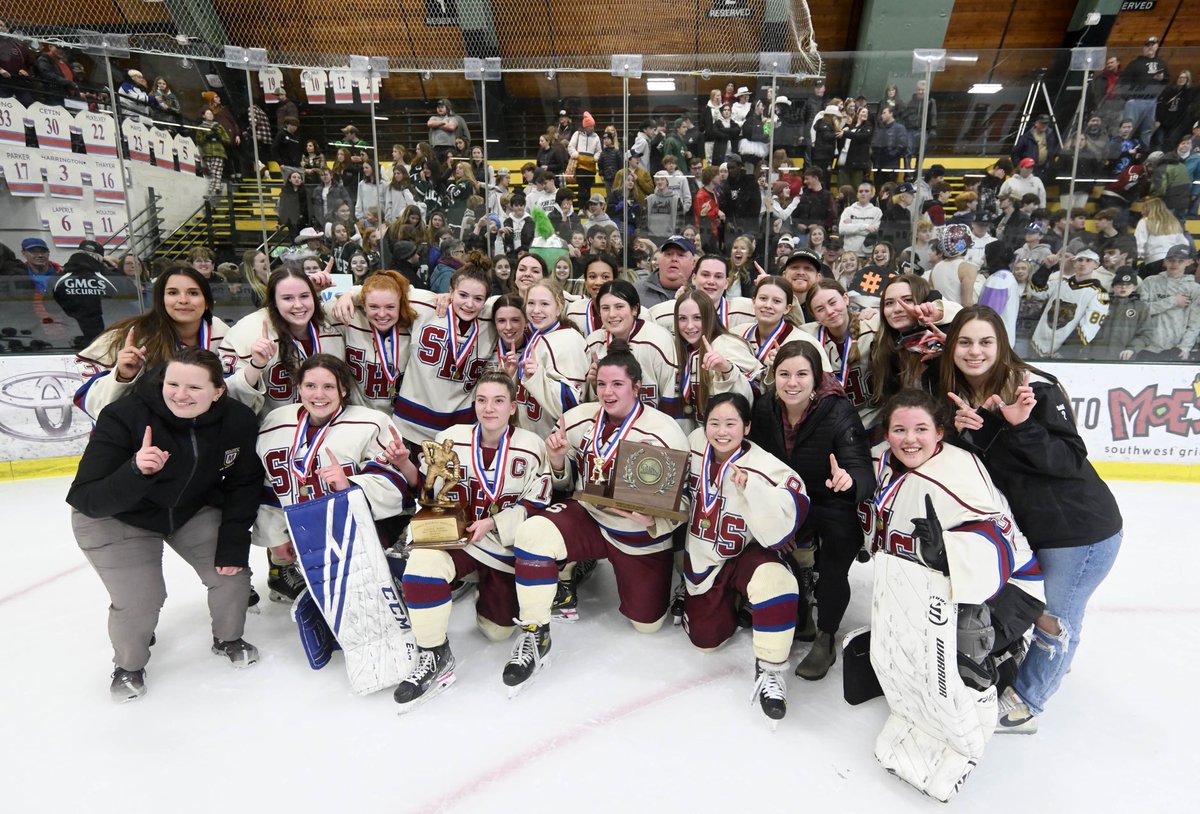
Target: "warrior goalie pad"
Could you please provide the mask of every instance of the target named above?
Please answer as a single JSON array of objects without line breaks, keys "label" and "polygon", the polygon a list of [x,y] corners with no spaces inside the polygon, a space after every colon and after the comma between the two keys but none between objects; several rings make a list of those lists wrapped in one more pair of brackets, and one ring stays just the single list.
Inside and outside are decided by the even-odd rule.
[{"label": "warrior goalie pad", "polygon": [[994,729],[997,715],[995,687],[979,692],[965,685],[959,674],[957,659],[957,607],[951,600],[951,579],[920,564],[891,555],[875,556],[870,659],[892,712],[876,742],[874,754],[883,767],[928,795],[945,802],[956,793],[981,758]]},{"label": "warrior goalie pad", "polygon": [[338,644],[345,652],[347,672],[353,692],[362,695],[397,685],[408,673],[417,649],[408,616],[382,550],[366,498],[358,486],[323,497],[289,506],[284,510],[290,532],[313,602]]}]

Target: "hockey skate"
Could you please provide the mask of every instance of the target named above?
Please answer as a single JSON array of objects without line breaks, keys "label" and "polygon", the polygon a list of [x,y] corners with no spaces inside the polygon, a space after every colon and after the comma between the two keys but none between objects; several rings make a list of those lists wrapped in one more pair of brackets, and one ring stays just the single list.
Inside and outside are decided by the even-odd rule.
[{"label": "hockey skate", "polygon": [[678,626],[683,623],[684,609],[684,603],[686,595],[686,588],[684,583],[681,579],[674,592],[670,607],[670,613],[673,625]]},{"label": "hockey skate", "polygon": [[776,729],[779,721],[786,715],[786,683],[784,675],[787,664],[766,662],[756,658],[756,679],[751,700],[752,705],[756,700],[762,711],[767,717],[772,731]]},{"label": "hockey skate", "polygon": [[257,662],[259,655],[256,647],[240,638],[232,641],[221,641],[214,637],[211,650],[213,654],[225,656],[235,668],[247,668]]},{"label": "hockey skate", "polygon": [[261,597],[253,587],[251,587],[248,600],[247,612],[256,615],[261,613],[261,609],[258,607]]},{"label": "hockey skate", "polygon": [[531,682],[550,663],[549,654],[551,643],[549,625],[540,625],[514,620],[521,631],[514,645],[511,657],[503,670],[503,680],[508,689],[508,698],[513,698]]},{"label": "hockey skate", "polygon": [[450,687],[455,681],[455,659],[447,641],[433,649],[419,648],[416,662],[411,672],[397,687],[393,695],[394,699],[399,705],[399,713],[404,714],[435,697]]},{"label": "hockey skate", "polygon": [[814,604],[814,589],[816,578],[813,568],[801,568],[797,574],[799,590],[798,618],[794,636],[794,641],[807,642],[813,642],[817,636],[815,621],[813,616]]},{"label": "hockey skate", "polygon": [[1033,734],[1037,732],[1038,726],[1037,720],[1023,700],[1019,696],[1014,688],[1010,686],[997,699],[997,708],[998,718],[995,730],[996,734]]},{"label": "hockey skate", "polygon": [[290,604],[307,589],[304,578],[299,569],[298,562],[277,564],[272,560],[269,567],[268,578],[269,597],[271,601],[281,603]]},{"label": "hockey skate", "polygon": [[114,670],[111,677],[110,694],[113,701],[117,703],[124,703],[135,700],[143,696],[146,692],[145,681],[145,670],[130,671],[119,667]]},{"label": "hockey skate", "polygon": [[558,581],[556,593],[552,606],[552,620],[562,622],[574,622],[578,620],[578,602],[575,590],[575,578]]}]

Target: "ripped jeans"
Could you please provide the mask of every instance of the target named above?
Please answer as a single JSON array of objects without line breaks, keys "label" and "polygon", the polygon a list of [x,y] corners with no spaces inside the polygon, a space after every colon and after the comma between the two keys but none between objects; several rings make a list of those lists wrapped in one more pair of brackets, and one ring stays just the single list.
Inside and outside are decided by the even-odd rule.
[{"label": "ripped jeans", "polygon": [[1119,532],[1111,537],[1090,545],[1078,547],[1042,549],[1036,553],[1043,573],[1046,601],[1045,613],[1059,620],[1060,635],[1055,638],[1035,625],[1032,644],[1016,678],[1015,689],[1034,715],[1042,714],[1045,704],[1056,691],[1071,665],[1079,644],[1086,605],[1094,592],[1110,571],[1120,548],[1123,533]]}]

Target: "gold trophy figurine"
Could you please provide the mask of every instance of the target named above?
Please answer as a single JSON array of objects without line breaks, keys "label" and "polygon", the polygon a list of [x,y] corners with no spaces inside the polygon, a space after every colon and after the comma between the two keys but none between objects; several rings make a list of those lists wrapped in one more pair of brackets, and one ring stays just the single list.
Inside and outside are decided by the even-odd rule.
[{"label": "gold trophy figurine", "polygon": [[425,468],[424,485],[418,498],[421,508],[412,519],[410,526],[413,547],[456,548],[465,546],[467,525],[464,508],[453,493],[462,479],[461,463],[454,449],[453,441],[449,439],[440,444],[429,440],[421,442]]}]

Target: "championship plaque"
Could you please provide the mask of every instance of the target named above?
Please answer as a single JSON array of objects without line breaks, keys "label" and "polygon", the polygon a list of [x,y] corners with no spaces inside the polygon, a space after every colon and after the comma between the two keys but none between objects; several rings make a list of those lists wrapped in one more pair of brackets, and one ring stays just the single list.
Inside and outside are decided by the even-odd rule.
[{"label": "championship plaque", "polygon": [[620,443],[615,463],[607,473],[592,466],[583,488],[575,496],[577,500],[602,507],[623,509],[678,521],[686,519],[687,513],[680,508],[683,490],[688,470],[689,451],[669,449],[623,439]]},{"label": "championship plaque", "polygon": [[447,439],[442,445],[429,441],[422,441],[422,452],[426,465],[425,484],[417,500],[422,507],[413,517],[409,526],[412,548],[452,549],[464,547],[467,543],[467,525],[464,509],[451,493],[462,480],[461,465],[451,440]]}]

